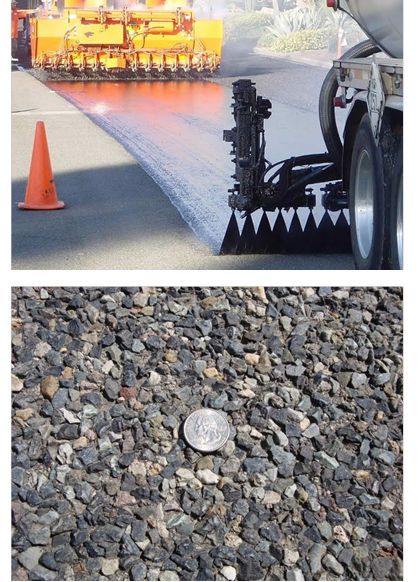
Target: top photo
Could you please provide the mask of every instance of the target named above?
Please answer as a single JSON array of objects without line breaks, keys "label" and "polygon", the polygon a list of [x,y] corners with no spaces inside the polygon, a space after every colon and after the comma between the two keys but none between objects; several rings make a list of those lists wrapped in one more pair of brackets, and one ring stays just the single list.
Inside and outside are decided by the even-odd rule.
[{"label": "top photo", "polygon": [[403,0],[143,0],[17,0],[11,3],[11,94],[12,270],[403,270]]}]

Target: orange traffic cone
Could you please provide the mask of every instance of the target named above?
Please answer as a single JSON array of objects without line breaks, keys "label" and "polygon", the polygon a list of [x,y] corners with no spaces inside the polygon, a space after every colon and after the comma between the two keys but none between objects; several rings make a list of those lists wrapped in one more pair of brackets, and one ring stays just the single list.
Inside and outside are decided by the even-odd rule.
[{"label": "orange traffic cone", "polygon": [[18,208],[32,210],[50,210],[64,208],[65,205],[63,201],[58,201],[51,165],[46,135],[44,121],[37,122],[32,157],[31,165],[24,203],[18,203]]}]

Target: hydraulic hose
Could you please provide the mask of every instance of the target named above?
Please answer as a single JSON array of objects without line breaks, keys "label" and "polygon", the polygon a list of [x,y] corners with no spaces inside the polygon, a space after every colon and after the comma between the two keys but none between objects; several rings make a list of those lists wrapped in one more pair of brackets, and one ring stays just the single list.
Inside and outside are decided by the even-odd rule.
[{"label": "hydraulic hose", "polygon": [[[324,81],[320,92],[319,105],[319,117],[321,129],[327,150],[335,164],[341,169],[343,145],[338,131],[335,114],[334,99],[338,89],[338,83],[336,70],[333,66],[327,74]],[[345,60],[355,58],[364,58],[381,51],[381,49],[369,39],[356,45],[343,54],[340,60]]]}]

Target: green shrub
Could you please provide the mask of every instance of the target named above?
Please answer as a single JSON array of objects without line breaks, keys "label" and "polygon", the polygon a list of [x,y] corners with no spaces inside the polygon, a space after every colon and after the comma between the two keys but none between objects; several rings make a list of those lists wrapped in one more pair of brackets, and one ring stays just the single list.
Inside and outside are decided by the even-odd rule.
[{"label": "green shrub", "polygon": [[258,39],[257,46],[267,48],[271,48],[276,38],[273,34],[269,32],[266,32]]},{"label": "green shrub", "polygon": [[274,52],[285,53],[308,50],[317,50],[327,48],[330,39],[332,34],[336,33],[335,27],[328,26],[317,30],[303,30],[297,31],[289,35],[277,38],[273,41],[269,48]]},{"label": "green shrub", "polygon": [[262,35],[266,27],[273,24],[273,15],[259,12],[254,13],[242,13],[227,16],[224,21],[224,35],[225,41],[236,40],[243,38],[257,38]]},{"label": "green shrub", "polygon": [[285,36],[290,34],[299,30],[314,29],[319,29],[325,27],[327,24],[325,15],[319,11],[312,8],[296,8],[294,9],[275,13],[273,26],[269,27],[269,31],[277,37]]}]

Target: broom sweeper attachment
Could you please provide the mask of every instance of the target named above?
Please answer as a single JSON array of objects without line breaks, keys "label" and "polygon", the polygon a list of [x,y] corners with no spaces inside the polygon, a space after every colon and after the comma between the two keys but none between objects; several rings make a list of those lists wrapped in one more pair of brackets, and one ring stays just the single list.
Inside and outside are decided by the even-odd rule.
[{"label": "broom sweeper attachment", "polygon": [[[347,195],[342,189],[340,169],[328,153],[299,156],[271,164],[265,158],[264,120],[270,117],[271,102],[257,95],[254,85],[250,80],[242,79],[233,83],[233,113],[236,125],[233,129],[224,131],[223,140],[231,143],[235,172],[233,176],[235,182],[228,199],[232,214],[219,254],[238,254],[351,253],[350,228],[343,211],[347,206]],[[311,187],[315,184],[323,184],[322,205],[325,211],[321,220],[317,223],[314,212],[317,198]],[[297,211],[302,208],[309,209],[307,222],[302,226]],[[235,212],[240,212],[245,221],[240,232]],[[257,211],[262,215],[256,231],[252,215]],[[278,213],[271,226],[267,213]],[[334,222],[329,212],[339,213]],[[291,221],[289,211],[293,213]]]},{"label": "broom sweeper attachment", "polygon": [[168,7],[163,0],[146,0],[146,9],[139,9],[133,6],[134,0],[126,0],[124,8],[114,9],[114,0],[58,0],[57,10],[46,12],[40,11],[31,20],[31,54],[33,67],[43,69],[46,76],[54,80],[149,79],[164,79],[191,78],[213,75],[220,67],[222,39],[222,22],[217,20],[196,20],[192,10]]}]

